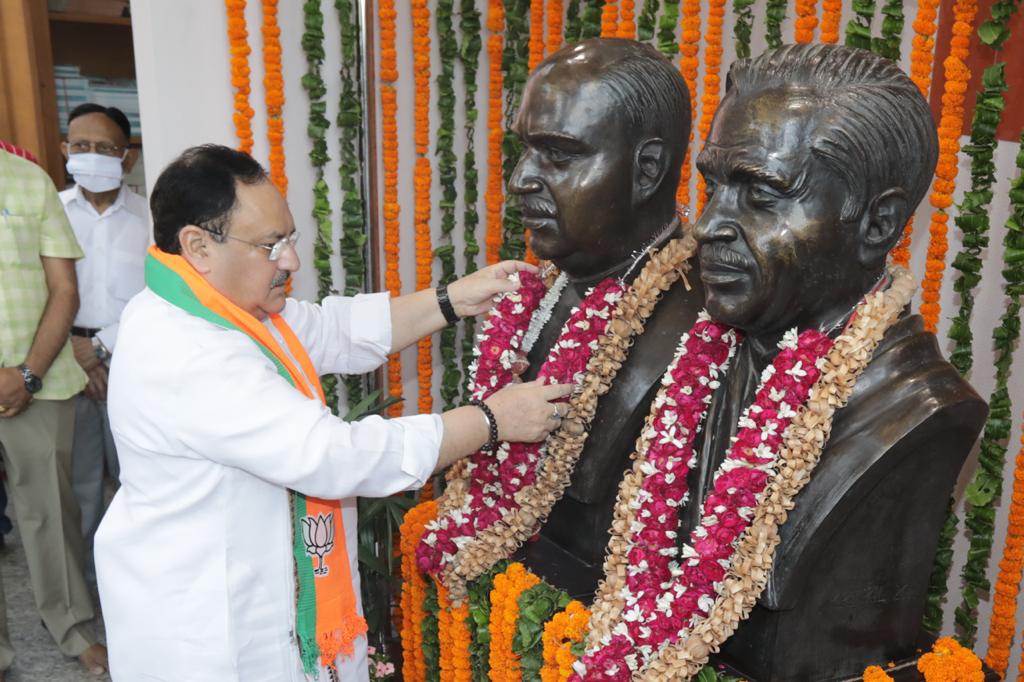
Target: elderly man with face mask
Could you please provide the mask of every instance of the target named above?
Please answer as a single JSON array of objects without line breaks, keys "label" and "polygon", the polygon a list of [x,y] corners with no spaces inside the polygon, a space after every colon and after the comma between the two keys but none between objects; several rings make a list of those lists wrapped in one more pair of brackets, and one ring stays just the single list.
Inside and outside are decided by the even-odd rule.
[{"label": "elderly man with face mask", "polygon": [[93,539],[103,513],[105,473],[116,482],[120,471],[107,417],[106,398],[109,358],[114,351],[121,312],[129,299],[144,288],[143,264],[149,241],[149,212],[145,199],[125,186],[123,178],[137,162],[137,150],[130,148],[131,128],[126,115],[116,108],[82,103],[69,114],[67,141],[62,144],[67,170],[76,184],[59,195],[85,257],[75,263],[81,303],[71,330],[75,358],[89,378],[84,392],[76,397],[76,416],[72,455],[72,486],[82,511],[82,533],[85,541],[87,572],[93,573],[92,551]]},{"label": "elderly man with face mask", "polygon": [[432,473],[483,447],[493,449],[497,440],[537,441],[559,424],[567,406],[550,402],[568,395],[572,387],[531,382],[512,385],[481,401],[437,415],[419,415],[388,420],[373,416],[348,425],[326,408],[318,375],[372,371],[394,353],[463,316],[487,312],[495,295],[515,288],[507,275],[533,266],[513,261],[498,263],[445,286],[392,299],[385,293],[325,299],[320,305],[286,299],[285,286],[300,264],[294,247],[299,235],[285,200],[249,155],[212,144],[187,150],[164,170],[154,187],[151,200],[156,245],[146,258],[146,288],[124,310],[109,390],[110,417],[122,464],[121,485],[96,537],[97,571],[114,679],[202,682],[367,679],[365,627],[358,601],[356,496],[384,496],[422,485]]}]

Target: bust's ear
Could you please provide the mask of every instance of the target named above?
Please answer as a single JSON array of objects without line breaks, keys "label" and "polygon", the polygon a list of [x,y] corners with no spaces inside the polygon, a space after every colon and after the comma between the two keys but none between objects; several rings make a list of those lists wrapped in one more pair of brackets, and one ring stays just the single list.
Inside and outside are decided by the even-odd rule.
[{"label": "bust's ear", "polygon": [[884,261],[889,251],[896,246],[902,235],[906,217],[908,215],[906,195],[902,188],[894,187],[880,193],[874,197],[861,217],[859,227],[859,255],[861,263],[866,266],[873,265]]},{"label": "bust's ear", "polygon": [[668,171],[667,154],[664,141],[659,138],[649,138],[640,143],[636,148],[633,173],[633,206],[636,207],[644,203],[657,193]]},{"label": "bust's ear", "polygon": [[206,274],[210,269],[209,259],[211,255],[208,241],[209,233],[195,225],[187,225],[180,230],[178,237],[181,255],[201,274]]}]

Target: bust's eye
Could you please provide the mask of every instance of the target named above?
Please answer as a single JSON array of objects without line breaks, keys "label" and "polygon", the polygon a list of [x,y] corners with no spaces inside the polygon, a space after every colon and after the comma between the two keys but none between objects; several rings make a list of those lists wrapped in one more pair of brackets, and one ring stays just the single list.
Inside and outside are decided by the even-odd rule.
[{"label": "bust's eye", "polygon": [[549,145],[544,145],[543,150],[548,159],[553,163],[558,164],[567,162],[572,158],[571,154],[555,146]]},{"label": "bust's eye", "polygon": [[757,205],[768,206],[773,205],[779,197],[775,190],[764,184],[759,182],[754,182],[749,185],[748,192],[748,196],[751,202]]},{"label": "bust's eye", "polygon": [[706,202],[710,202],[713,195],[717,189],[717,183],[712,180],[705,179],[705,198]]}]

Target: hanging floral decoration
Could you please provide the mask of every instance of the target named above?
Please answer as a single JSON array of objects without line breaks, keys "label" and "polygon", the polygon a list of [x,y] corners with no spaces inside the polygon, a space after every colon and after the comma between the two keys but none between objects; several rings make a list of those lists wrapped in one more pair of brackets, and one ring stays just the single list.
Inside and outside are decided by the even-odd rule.
[{"label": "hanging floral decoration", "polygon": [[[398,80],[395,22],[397,15],[393,0],[380,0],[379,11],[381,125],[382,129],[383,207],[383,245],[385,268],[384,278],[385,286],[391,297],[401,296],[401,279],[399,271],[400,236],[400,207],[398,197],[398,173],[399,161],[397,115],[397,93],[395,85]],[[404,410],[401,402],[403,394],[401,360],[397,352],[388,357],[387,369],[389,397],[397,401],[388,408],[390,416],[400,416]]]},{"label": "hanging floral decoration", "polygon": [[952,637],[945,637],[936,641],[931,652],[922,655],[918,661],[917,670],[923,674],[926,682],[943,682],[949,680],[960,682],[983,682],[985,678],[980,659],[968,648],[963,646]]},{"label": "hanging floral decoration", "polygon": [[491,593],[490,648],[490,681],[495,682],[520,682],[521,677],[519,656],[513,651],[516,623],[519,616],[518,598],[522,592],[539,583],[539,578],[526,570],[521,563],[511,563],[506,571],[495,576],[493,589]]},{"label": "hanging floral decoration", "polygon": [[616,37],[618,32],[618,9],[617,0],[607,0],[602,8],[601,25],[601,37]]},{"label": "hanging floral decoration", "polygon": [[546,50],[549,55],[560,49],[563,43],[563,19],[565,10],[563,0],[548,0],[546,15],[546,28],[547,32],[546,41]]},{"label": "hanging floral decoration", "polygon": [[[691,123],[696,125],[697,119],[696,85],[699,61],[697,56],[699,52],[701,17],[701,0],[682,0],[683,12],[681,26],[679,67],[690,94],[691,116]],[[680,183],[677,193],[677,204],[690,207],[690,183],[692,175],[692,152],[694,136],[694,125],[691,124],[681,175]]]},{"label": "hanging floral decoration", "polygon": [[[1024,201],[1024,181],[1018,176],[1011,190],[1011,215],[1007,222],[1007,232],[1003,244],[1003,287],[1007,300],[1005,309],[992,333],[995,356],[995,385],[989,398],[989,412],[980,443],[977,469],[965,492],[966,505],[965,524],[972,532],[966,561],[962,571],[963,583],[962,600],[955,613],[957,623],[961,628],[960,640],[965,646],[974,647],[977,628],[977,609],[979,601],[989,594],[990,586],[987,575],[992,549],[995,524],[995,506],[1002,497],[1003,472],[1008,440],[1013,419],[1009,391],[1009,383],[1014,353],[1020,334],[1021,295],[1024,291],[1024,238],[1021,233]],[[1024,152],[1017,155],[1018,168],[1024,170]]]},{"label": "hanging floral decoration", "polygon": [[785,22],[788,0],[767,0],[766,15],[766,41],[769,48],[774,49],[780,47],[783,43],[781,26]]},{"label": "hanging floral decoration", "polygon": [[505,20],[503,0],[488,0],[487,28],[490,33],[487,42],[489,65],[487,122],[488,126],[487,187],[485,195],[486,217],[485,251],[487,265],[499,262],[499,252],[503,241],[502,224],[502,210],[504,203],[504,187],[502,173],[502,143],[504,135],[502,111],[503,93],[502,62],[503,56],[503,33]]},{"label": "hanging floral decoration", "polygon": [[497,575],[505,572],[508,567],[508,561],[501,561],[468,585],[468,599],[466,600],[469,614],[470,640],[470,663],[474,682],[490,682],[490,650],[491,594],[494,587],[494,580]]},{"label": "hanging floral decoration", "polygon": [[834,44],[838,43],[842,11],[842,0],[822,0],[822,13],[820,39],[822,43]]},{"label": "hanging floral decoration", "polygon": [[530,14],[528,52],[528,69],[531,73],[544,57],[545,35],[545,0],[530,0],[529,8]]},{"label": "hanging floral decoration", "polygon": [[582,15],[581,28],[579,38],[581,40],[600,36],[603,24],[603,14],[604,0],[582,0],[585,4]]},{"label": "hanging floral decoration", "polygon": [[681,549],[676,541],[674,524],[669,521],[673,509],[686,502],[686,469],[693,466],[692,435],[707,410],[706,401],[738,342],[735,332],[704,318],[683,339],[638,444],[633,467],[620,486],[605,566],[605,577],[594,600],[587,653],[575,667],[579,679],[686,679],[696,674],[754,604],[766,582],[778,536],[778,523],[811,473],[826,442],[835,410],[846,404],[858,376],[870,360],[874,348],[908,303],[915,287],[908,272],[896,268],[890,288],[866,295],[847,327],[834,343],[815,331],[786,333],[781,351],[763,377],[754,404],[742,415],[737,439],[715,477],[713,491],[704,505],[702,520]]},{"label": "hanging floral decoration", "polygon": [[544,645],[543,639],[545,626],[557,611],[564,609],[570,602],[569,596],[564,592],[544,582],[539,582],[521,593],[517,599],[518,615],[515,625],[515,634],[512,641],[512,650],[519,660],[522,680],[542,680],[545,670]]},{"label": "hanging floral decoration", "polygon": [[616,34],[618,38],[636,39],[637,33],[637,27],[635,21],[635,0],[621,0],[621,6],[619,12],[618,30]]},{"label": "hanging floral decoration", "polygon": [[264,83],[267,120],[267,131],[269,146],[269,175],[271,180],[283,196],[287,196],[288,183],[285,171],[284,134],[284,124],[282,116],[284,101],[284,87],[281,60],[280,29],[277,23],[277,0],[263,0],[263,24],[261,29],[263,38]]},{"label": "hanging floral decoration", "polygon": [[658,21],[657,42],[657,49],[670,60],[674,59],[679,50],[679,44],[676,37],[676,31],[680,15],[679,0],[663,0],[662,12]]},{"label": "hanging floral decoration", "polygon": [[875,0],[854,0],[853,4],[854,16],[847,24],[846,29],[845,45],[851,47],[870,50],[872,46],[871,28],[875,13],[876,5]]},{"label": "hanging floral decoration", "polygon": [[584,642],[590,618],[590,611],[579,601],[571,600],[563,610],[555,614],[544,627],[543,636],[543,658],[544,666],[541,671],[541,682],[567,682],[573,673],[572,666],[583,652]]},{"label": "hanging floral decoration", "polygon": [[655,35],[655,23],[657,19],[659,4],[659,0],[643,0],[641,12],[636,21],[637,29],[637,39],[642,42],[651,42]]},{"label": "hanging floral decoration", "polygon": [[[469,274],[477,270],[477,257],[480,252],[480,246],[477,239],[479,188],[479,175],[477,170],[475,146],[477,113],[476,99],[478,87],[477,78],[481,48],[481,15],[474,0],[461,0],[459,25],[462,41],[457,51],[463,70],[464,95],[463,106],[463,137],[465,141],[463,160],[463,231],[464,249],[463,253],[465,273]],[[472,359],[473,340],[475,336],[475,318],[469,316],[463,320],[462,363],[462,373],[467,376]],[[469,397],[468,385],[463,383],[462,398],[465,402]]]},{"label": "hanging floral decoration", "polygon": [[[454,150],[456,97],[454,85],[455,63],[458,57],[458,46],[453,18],[455,0],[437,0],[434,14],[440,57],[440,70],[437,76],[439,123],[436,137],[435,154],[441,190],[438,205],[441,218],[439,243],[434,250],[434,256],[439,262],[442,269],[437,284],[446,285],[456,280],[455,246],[452,238],[456,226],[457,176],[457,158]],[[458,331],[456,325],[448,325],[441,331],[438,346],[443,368],[440,389],[443,410],[450,410],[458,405],[461,381],[461,370],[458,356],[457,337]]]},{"label": "hanging floral decoration", "polygon": [[[530,0],[505,0],[504,49],[502,55],[502,65],[504,80],[505,105],[503,122],[504,130],[502,141],[502,180],[507,186],[522,153],[522,142],[512,129],[515,116],[518,111],[528,73],[530,28],[529,23]],[[502,226],[504,235],[498,252],[501,259],[523,259],[536,264],[536,257],[527,250],[518,197],[506,196]]]},{"label": "hanging floral decoration", "polygon": [[425,615],[423,610],[427,589],[427,580],[416,570],[414,557],[415,547],[422,535],[425,522],[436,514],[437,501],[427,501],[420,504],[406,512],[400,531],[400,546],[402,554],[402,588],[400,602],[402,617],[401,635],[403,643],[403,657],[402,678],[407,682],[420,682],[426,679],[426,664],[423,658],[423,634],[421,625]]},{"label": "hanging floral decoration", "polygon": [[[583,28],[583,18],[581,12],[581,0],[569,0],[565,8],[564,42],[568,44],[576,42],[581,39]],[[549,31],[551,25],[549,21]]]},{"label": "hanging floral decoration", "polygon": [[818,26],[818,21],[816,13],[816,0],[796,0],[795,39],[796,43],[809,43],[813,40],[814,34],[814,29]]},{"label": "hanging floral decoration", "polygon": [[239,150],[251,155],[253,144],[253,136],[251,123],[254,113],[249,100],[251,89],[248,59],[251,51],[248,41],[245,14],[246,0],[225,0],[227,15],[228,32],[231,60],[231,85],[235,89],[233,121],[239,143]]},{"label": "hanging floral decoration", "polygon": [[887,0],[881,10],[882,18],[881,37],[872,39],[872,51],[879,55],[898,62],[901,57],[902,34],[905,21],[903,10],[903,0]]},{"label": "hanging floral decoration", "polygon": [[951,205],[957,171],[957,157],[959,150],[959,140],[963,126],[965,95],[970,78],[970,72],[965,63],[968,53],[977,7],[976,0],[956,0],[954,7],[954,22],[949,55],[945,61],[945,80],[941,114],[938,130],[939,140],[939,157],[930,199],[933,209],[925,275],[923,279],[920,312],[924,321],[925,330],[934,333],[937,328],[940,306],[939,301],[948,245],[947,238],[948,209]]},{"label": "hanging floral decoration", "polygon": [[[703,90],[701,98],[702,110],[699,126],[702,143],[706,141],[714,115],[719,103],[721,58],[723,53],[722,42],[722,29],[725,10],[725,0],[709,0],[707,26],[705,41],[704,74]],[[697,215],[702,212],[707,199],[705,182],[702,174],[698,175],[697,192]]]},{"label": "hanging floral decoration", "polygon": [[[414,106],[414,135],[416,155],[413,183],[416,267],[416,290],[431,288],[433,282],[432,271],[433,253],[430,228],[432,168],[428,155],[430,127],[430,22],[431,12],[427,0],[411,0],[413,27],[412,31],[415,93]],[[433,406],[432,391],[432,339],[428,336],[417,341],[418,413],[430,413]]]},{"label": "hanging floral decoration", "polygon": [[890,682],[894,679],[879,666],[870,666],[865,669],[863,676],[863,682]]},{"label": "hanging floral decoration", "polygon": [[733,0],[734,28],[734,39],[737,58],[748,58],[752,55],[750,45],[753,23],[753,10],[754,0]]}]

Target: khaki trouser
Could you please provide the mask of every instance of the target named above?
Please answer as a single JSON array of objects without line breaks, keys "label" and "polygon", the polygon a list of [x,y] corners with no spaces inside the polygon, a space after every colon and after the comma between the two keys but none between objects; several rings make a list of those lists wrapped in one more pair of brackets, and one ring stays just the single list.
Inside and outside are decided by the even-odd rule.
[{"label": "khaki trouser", "polygon": [[73,399],[76,411],[71,466],[71,484],[81,512],[81,525],[84,542],[84,552],[86,573],[90,580],[95,580],[95,571],[93,559],[93,549],[94,537],[106,508],[104,496],[105,471],[116,481],[119,476],[119,466],[116,451],[107,416],[106,402],[93,400],[82,394]]},{"label": "khaki trouser", "polygon": [[[75,409],[73,400],[37,400],[23,413],[13,418],[0,419],[0,444],[8,479],[9,493],[26,556],[32,589],[42,620],[64,655],[78,656],[96,641],[91,629],[94,612],[83,574],[83,551],[79,511],[70,484],[70,461]],[[0,670],[8,668],[13,661],[14,652],[8,635],[5,600],[0,579]]]}]

